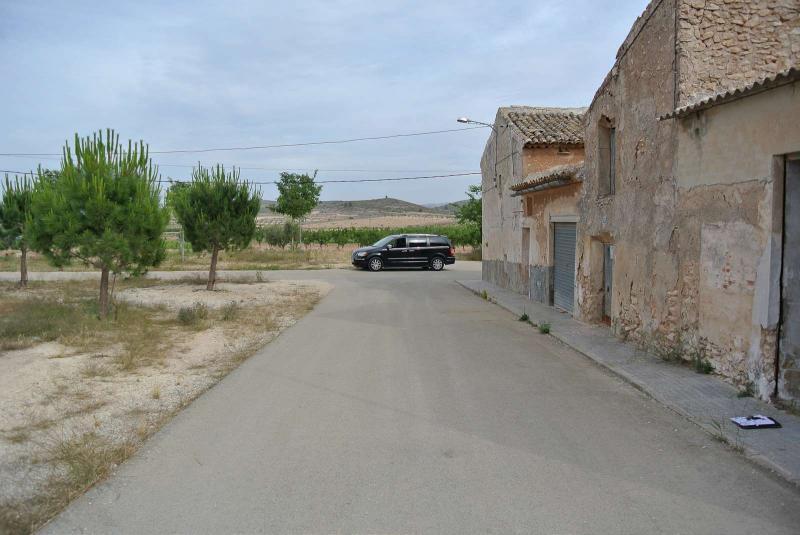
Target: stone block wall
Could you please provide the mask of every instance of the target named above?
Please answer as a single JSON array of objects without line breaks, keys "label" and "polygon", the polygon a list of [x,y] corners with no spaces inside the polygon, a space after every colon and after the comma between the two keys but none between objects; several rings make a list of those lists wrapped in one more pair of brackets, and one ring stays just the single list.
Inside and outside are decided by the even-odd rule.
[{"label": "stone block wall", "polygon": [[[598,321],[602,315],[602,244],[614,244],[615,252],[611,314],[613,332],[660,352],[708,359],[718,373],[739,386],[751,386],[765,400],[775,391],[788,392],[775,376],[778,294],[781,192],[775,186],[775,160],[800,150],[800,84],[789,84],[678,119],[659,121],[656,117],[675,107],[797,65],[797,0],[714,1],[666,0],[651,2],[620,49],[616,63],[596,95],[586,118],[586,175],[581,202],[581,221],[578,226],[577,316],[587,321]],[[603,196],[598,185],[598,125],[608,119],[615,126],[617,137],[616,194]]]},{"label": "stone block wall", "polygon": [[678,106],[689,104],[721,91],[742,86],[754,81],[785,70],[800,63],[800,3],[796,0],[680,0],[678,13],[679,97]]}]

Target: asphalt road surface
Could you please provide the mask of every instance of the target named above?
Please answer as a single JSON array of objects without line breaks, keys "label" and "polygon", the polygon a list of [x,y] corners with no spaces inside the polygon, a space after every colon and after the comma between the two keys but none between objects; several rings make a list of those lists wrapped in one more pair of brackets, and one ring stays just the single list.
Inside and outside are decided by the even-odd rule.
[{"label": "asphalt road surface", "polygon": [[310,314],[246,362],[170,422],[108,480],[87,493],[44,529],[48,533],[545,533],[651,534],[664,533],[800,533],[800,492],[753,465],[695,427],[573,351],[457,285],[454,280],[481,276],[474,266],[461,263],[443,272],[389,271],[378,273],[344,270],[268,273],[271,278],[326,279],[336,287]]}]

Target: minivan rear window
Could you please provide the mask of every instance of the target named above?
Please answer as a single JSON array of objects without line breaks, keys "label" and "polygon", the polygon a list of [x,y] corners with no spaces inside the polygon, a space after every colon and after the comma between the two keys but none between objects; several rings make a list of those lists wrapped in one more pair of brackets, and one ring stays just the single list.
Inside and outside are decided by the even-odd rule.
[{"label": "minivan rear window", "polygon": [[430,245],[433,246],[449,246],[449,242],[446,238],[438,237],[431,237],[430,240]]}]

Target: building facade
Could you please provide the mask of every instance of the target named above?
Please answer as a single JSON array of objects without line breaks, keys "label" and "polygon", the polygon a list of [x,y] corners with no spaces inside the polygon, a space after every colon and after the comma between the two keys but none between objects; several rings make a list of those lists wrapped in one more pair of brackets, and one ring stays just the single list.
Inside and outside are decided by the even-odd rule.
[{"label": "building facade", "polygon": [[[525,295],[539,302],[558,305],[567,310],[572,310],[574,302],[574,284],[565,285],[566,277],[574,281],[574,246],[584,158],[583,135],[583,109],[512,106],[499,109],[481,161],[483,201],[483,221],[482,268],[484,280]],[[570,234],[572,241],[572,260],[556,253],[568,249]]]},{"label": "building facade", "polygon": [[800,235],[800,163],[800,77],[796,68],[800,59],[800,5],[797,1],[757,0],[653,0],[633,26],[585,116],[585,174],[579,206],[580,220],[577,226],[576,318],[589,322],[609,322],[615,334],[666,355],[710,361],[715,371],[741,387],[752,388],[759,397],[800,401],[800,259],[797,240]]}]

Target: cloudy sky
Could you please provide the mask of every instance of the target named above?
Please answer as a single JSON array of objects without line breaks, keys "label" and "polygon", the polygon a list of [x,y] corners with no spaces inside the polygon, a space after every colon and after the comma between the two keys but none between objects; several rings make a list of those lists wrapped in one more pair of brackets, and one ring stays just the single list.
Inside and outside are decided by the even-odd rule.
[{"label": "cloudy sky", "polygon": [[[456,118],[464,115],[490,122],[498,106],[513,104],[573,107],[587,105],[611,65],[617,49],[647,0],[421,1],[190,1],[80,2],[6,0],[0,6],[0,60],[5,74],[0,97],[0,153],[57,153],[76,131],[82,135],[111,126],[125,139],[144,139],[153,150],[215,148],[322,141],[459,128]],[[396,177],[477,171],[487,132],[486,128],[427,136],[320,146],[153,156],[164,177],[187,178],[194,162],[244,166],[243,176],[256,181],[275,180],[280,170],[319,170],[318,180]],[[476,176],[412,181],[326,185],[322,199],[358,199],[391,196],[417,202],[445,202],[463,198],[466,185],[480,181]],[[57,168],[58,157],[0,157],[0,169],[25,171],[41,164]],[[264,198],[275,198],[274,186],[261,186]]]}]

